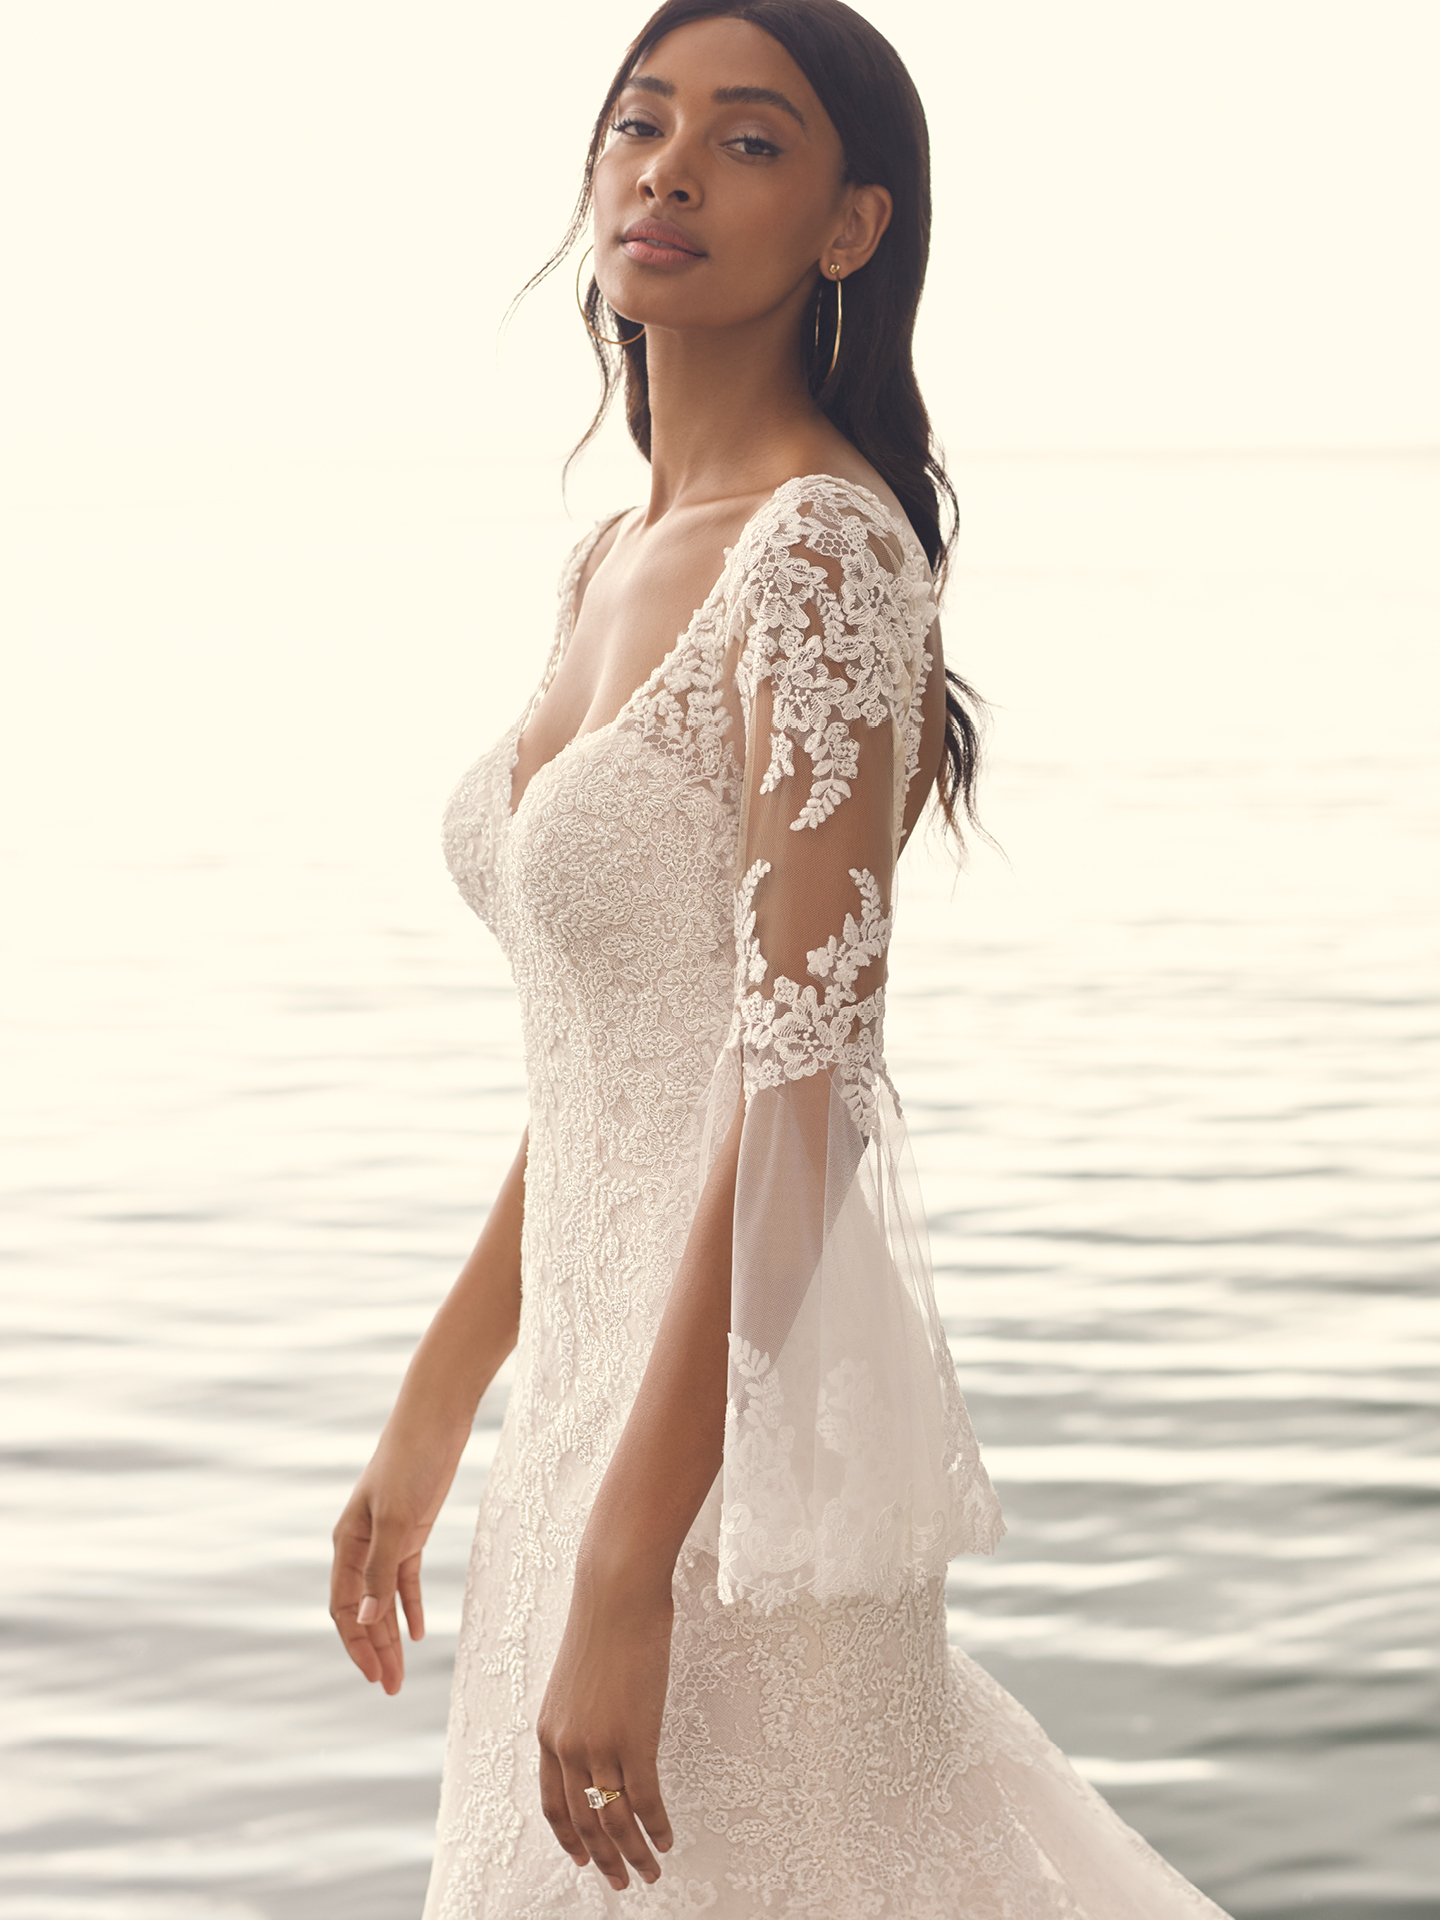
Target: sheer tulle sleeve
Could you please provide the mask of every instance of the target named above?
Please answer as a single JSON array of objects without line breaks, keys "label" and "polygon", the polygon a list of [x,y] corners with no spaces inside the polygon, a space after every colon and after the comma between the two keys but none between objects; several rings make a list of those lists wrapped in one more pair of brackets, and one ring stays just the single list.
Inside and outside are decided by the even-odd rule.
[{"label": "sheer tulle sleeve", "polygon": [[904,796],[915,769],[932,600],[927,568],[850,488],[840,499],[798,501],[747,575],[737,614],[734,688],[746,744],[736,891],[737,986],[733,1030],[711,1108],[721,1132],[743,1087],[744,1115],[736,1194],[727,1421],[715,1527],[721,1599],[772,1607],[799,1597],[890,1596],[941,1573],[956,1551],[991,1548],[1004,1528],[966,1415],[934,1299],[924,1224],[910,1175],[903,1123],[884,1060],[884,990]]}]

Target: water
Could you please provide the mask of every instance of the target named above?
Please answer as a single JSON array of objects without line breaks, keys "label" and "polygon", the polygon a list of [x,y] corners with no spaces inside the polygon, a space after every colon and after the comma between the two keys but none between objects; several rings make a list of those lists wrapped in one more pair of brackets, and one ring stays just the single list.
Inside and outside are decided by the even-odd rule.
[{"label": "water", "polygon": [[[1440,460],[1279,458],[966,462],[963,558],[947,617],[951,648],[998,704],[988,817],[1009,861],[982,852],[958,887],[933,852],[907,854],[890,1046],[927,1190],[943,1309],[1012,1530],[996,1560],[955,1566],[953,1632],[1028,1704],[1125,1815],[1242,1920],[1416,1920],[1440,1910],[1440,1766],[1436,1765],[1437,1387],[1437,951]],[[21,477],[4,556],[16,647],[4,771],[4,889],[13,924],[5,996],[4,1601],[0,1920],[408,1920],[425,1879],[463,1555],[503,1388],[491,1396],[428,1558],[431,1630],[396,1701],[366,1689],[344,1663],[324,1611],[328,1533],[430,1307],[457,1267],[525,1117],[520,1056],[503,964],[450,891],[436,848],[438,810],[453,775],[509,718],[537,668],[565,529],[538,475],[498,496],[474,466],[302,467],[85,466]]]}]

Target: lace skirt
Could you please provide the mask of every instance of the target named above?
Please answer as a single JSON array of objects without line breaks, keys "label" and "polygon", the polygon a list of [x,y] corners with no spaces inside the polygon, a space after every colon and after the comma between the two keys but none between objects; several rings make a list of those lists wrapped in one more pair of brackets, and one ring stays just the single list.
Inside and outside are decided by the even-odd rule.
[{"label": "lace skirt", "polygon": [[[770,1615],[718,1601],[713,1560],[701,1555],[678,1569],[671,1680],[660,1758],[661,1782],[677,1839],[656,1886],[614,1893],[593,1868],[578,1871],[560,1851],[539,1809],[533,1724],[546,1674],[535,1673],[528,1726],[506,1728],[478,1720],[484,1685],[456,1706],[471,1735],[457,1744],[454,1720],[441,1837],[424,1920],[550,1920],[629,1914],[707,1920],[1224,1920],[1222,1913],[1155,1854],[1072,1769],[1027,1712],[975,1663],[947,1645],[940,1585],[915,1590],[902,1604],[804,1602]],[[510,1781],[508,1818],[499,1819],[492,1794],[498,1771]],[[497,1741],[511,1743],[498,1769]]]}]

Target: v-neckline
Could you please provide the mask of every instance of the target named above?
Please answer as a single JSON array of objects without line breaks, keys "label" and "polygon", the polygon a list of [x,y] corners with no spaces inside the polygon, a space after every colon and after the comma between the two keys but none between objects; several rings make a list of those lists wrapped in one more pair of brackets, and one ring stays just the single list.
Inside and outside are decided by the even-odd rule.
[{"label": "v-neckline", "polygon": [[[864,495],[896,527],[903,525],[880,498],[862,484],[833,475],[807,474],[780,483],[742,524],[732,544],[724,550],[724,563],[706,597],[694,610],[676,640],[645,681],[638,685],[612,717],[601,725],[576,732],[532,772],[516,800],[513,790],[521,740],[554,676],[552,672],[537,689],[512,733],[506,799],[508,824],[514,825],[534,784],[583,741],[601,736],[618,726],[634,706],[654,689],[682,652],[725,585],[737,554],[756,523],[787,490],[821,481]],[[572,642],[579,611],[580,578],[590,553],[613,521],[602,522],[577,564],[563,645],[554,659],[557,672]]]},{"label": "v-neckline", "polygon": [[[517,820],[526,798],[535,783],[583,741],[604,735],[617,726],[641,699],[651,692],[681,653],[724,586],[741,538],[757,516],[752,515],[742,528],[733,545],[727,549],[719,575],[670,648],[646,679],[637,686],[611,718],[598,726],[577,731],[531,773],[517,800],[513,795],[514,773],[519,757],[521,740],[549,686],[548,681],[539,688],[516,728],[511,745],[510,770],[510,793],[506,796],[511,824]],[[570,646],[578,617],[579,578],[585,564],[582,558],[572,592],[564,644],[556,659],[556,671]],[[597,532],[596,540],[603,535],[604,527]]]}]

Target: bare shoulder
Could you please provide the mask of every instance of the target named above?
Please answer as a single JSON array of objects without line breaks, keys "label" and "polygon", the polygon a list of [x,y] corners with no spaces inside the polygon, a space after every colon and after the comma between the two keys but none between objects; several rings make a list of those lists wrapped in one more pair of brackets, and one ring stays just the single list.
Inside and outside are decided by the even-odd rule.
[{"label": "bare shoulder", "polygon": [[616,543],[627,521],[631,521],[642,511],[638,507],[619,511],[604,525],[587,554],[576,583],[575,604],[578,609],[595,574]]}]

